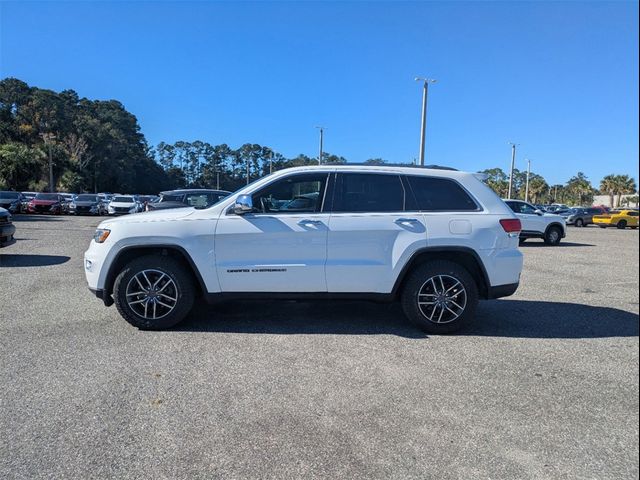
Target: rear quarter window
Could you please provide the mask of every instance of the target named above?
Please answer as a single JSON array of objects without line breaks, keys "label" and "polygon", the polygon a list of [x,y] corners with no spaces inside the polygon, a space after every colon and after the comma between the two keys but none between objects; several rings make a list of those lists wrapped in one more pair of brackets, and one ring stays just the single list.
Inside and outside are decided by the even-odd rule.
[{"label": "rear quarter window", "polygon": [[476,211],[480,210],[479,206],[467,192],[456,182],[451,179],[430,177],[409,176],[406,177],[415,198],[416,208],[422,211]]}]

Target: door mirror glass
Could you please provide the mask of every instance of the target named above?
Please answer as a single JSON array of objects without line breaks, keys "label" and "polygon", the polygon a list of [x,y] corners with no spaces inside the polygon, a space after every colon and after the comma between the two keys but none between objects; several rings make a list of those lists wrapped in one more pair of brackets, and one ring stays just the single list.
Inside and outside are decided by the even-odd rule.
[{"label": "door mirror glass", "polygon": [[251,196],[247,195],[239,195],[236,200],[233,208],[233,212],[238,215],[242,215],[253,211],[253,206]]}]

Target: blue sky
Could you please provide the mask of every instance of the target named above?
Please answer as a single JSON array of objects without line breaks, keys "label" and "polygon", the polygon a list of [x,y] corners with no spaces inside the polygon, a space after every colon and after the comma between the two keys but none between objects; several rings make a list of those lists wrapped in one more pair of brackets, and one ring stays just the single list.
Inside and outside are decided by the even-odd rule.
[{"label": "blue sky", "polygon": [[409,161],[418,156],[421,86],[412,79],[419,74],[439,79],[429,92],[426,161],[473,171],[495,166],[508,169],[510,158],[509,140],[519,143],[518,166],[524,169],[526,156],[532,159],[532,168],[553,183],[561,183],[581,169],[596,183],[607,173],[628,173],[638,179],[638,2],[308,2],[288,3],[266,2],[0,2],[0,77],[16,76],[29,84],[58,91],[70,88],[91,99],[119,99],[138,119],[149,144],[198,139],[237,147],[248,141],[268,145],[287,156],[317,155],[317,125],[326,126],[325,150],[356,162],[378,156],[390,161]]}]

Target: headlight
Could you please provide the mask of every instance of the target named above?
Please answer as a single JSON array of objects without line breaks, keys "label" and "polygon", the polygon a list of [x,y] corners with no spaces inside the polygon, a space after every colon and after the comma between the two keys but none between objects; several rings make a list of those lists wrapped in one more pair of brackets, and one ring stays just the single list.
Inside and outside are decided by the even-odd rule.
[{"label": "headlight", "polygon": [[104,243],[110,234],[110,230],[108,229],[97,229],[94,235],[94,239],[96,243]]}]

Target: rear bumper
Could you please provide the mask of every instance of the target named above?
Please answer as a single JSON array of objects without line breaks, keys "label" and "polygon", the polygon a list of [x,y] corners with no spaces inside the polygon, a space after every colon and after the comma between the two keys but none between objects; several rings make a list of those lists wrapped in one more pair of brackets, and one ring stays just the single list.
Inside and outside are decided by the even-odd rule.
[{"label": "rear bumper", "polygon": [[487,299],[494,299],[506,297],[513,295],[519,287],[519,282],[517,283],[495,286],[490,287],[488,293]]}]

